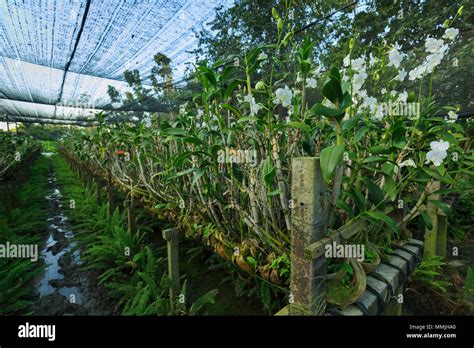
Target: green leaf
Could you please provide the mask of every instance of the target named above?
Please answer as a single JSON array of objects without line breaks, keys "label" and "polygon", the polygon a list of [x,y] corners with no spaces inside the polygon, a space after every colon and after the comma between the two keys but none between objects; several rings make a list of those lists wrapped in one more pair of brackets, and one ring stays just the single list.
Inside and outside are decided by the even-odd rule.
[{"label": "green leaf", "polygon": [[337,207],[345,211],[351,218],[354,217],[354,213],[351,207],[344,201],[340,199],[339,198],[336,204]]},{"label": "green leaf", "polygon": [[451,210],[449,206],[445,203],[441,201],[435,200],[429,200],[428,202],[434,205],[443,211],[446,215],[450,216],[451,214]]},{"label": "green leaf", "polygon": [[250,116],[246,117],[243,117],[238,120],[237,123],[241,123],[253,121],[258,121],[260,120],[256,117]]},{"label": "green leaf", "polygon": [[321,94],[330,101],[335,104],[339,103],[342,101],[343,97],[342,89],[340,84],[337,80],[329,78],[323,86],[322,89]]},{"label": "green leaf", "polygon": [[263,177],[264,183],[268,186],[270,186],[273,182],[276,175],[276,171],[272,161],[271,156],[267,157],[263,163]]},{"label": "green leaf", "polygon": [[362,163],[381,162],[386,162],[387,160],[387,158],[375,156],[370,156],[372,157],[368,157],[363,160]]},{"label": "green leaf", "polygon": [[382,189],[369,179],[365,177],[362,179],[366,185],[368,189],[369,197],[372,203],[376,204],[374,205],[379,205],[383,200],[384,199],[384,195]]},{"label": "green leaf", "polygon": [[430,168],[426,168],[422,167],[423,171],[431,177],[441,182],[454,185],[456,183],[455,182],[446,172],[445,176],[442,176],[439,172],[438,170],[434,170]]},{"label": "green leaf", "polygon": [[320,157],[320,161],[321,169],[325,183],[329,183],[333,175],[337,165],[341,162],[343,154],[344,149],[344,145],[339,145],[337,146],[332,146],[324,148],[321,152]]},{"label": "green leaf", "polygon": [[271,192],[266,195],[268,196],[274,196],[282,193],[283,192],[279,189],[276,190]]},{"label": "green leaf", "polygon": [[343,262],[341,266],[341,270],[342,269],[347,273],[350,275],[354,274],[353,273],[353,269],[351,265],[347,262]]},{"label": "green leaf", "polygon": [[200,138],[196,137],[186,137],[182,139],[185,142],[192,143],[198,145],[206,145]]},{"label": "green leaf", "polygon": [[344,131],[352,130],[357,124],[359,120],[359,118],[355,117],[353,118],[351,118],[343,122],[342,129]]},{"label": "green leaf", "polygon": [[353,189],[352,191],[349,191],[349,194],[353,199],[359,212],[363,212],[366,211],[367,207],[367,203],[363,194],[357,189]]},{"label": "green leaf", "polygon": [[360,142],[361,140],[369,130],[370,129],[366,126],[364,126],[357,130],[355,138],[356,142]]},{"label": "green leaf", "polygon": [[367,150],[371,153],[376,154],[386,154],[391,152],[390,148],[386,146],[374,146],[370,148]]},{"label": "green leaf", "polygon": [[166,135],[186,135],[188,134],[187,130],[179,128],[169,128],[164,131]]},{"label": "green leaf", "polygon": [[292,121],[285,124],[285,127],[296,128],[301,129],[307,132],[310,132],[311,130],[311,128],[305,124],[301,122],[297,121]]},{"label": "green leaf", "polygon": [[200,170],[196,172],[193,178],[192,184],[191,187],[192,189],[194,186],[203,175],[205,172],[204,170]]},{"label": "green leaf", "polygon": [[465,283],[464,294],[464,298],[467,300],[471,300],[474,296],[474,273],[472,268],[470,267],[468,267]]},{"label": "green leaf", "polygon": [[343,96],[342,102],[339,109],[344,110],[351,106],[353,103],[351,95],[347,92],[345,92]]},{"label": "green leaf", "polygon": [[383,189],[389,196],[392,201],[395,200],[396,196],[397,196],[396,183],[390,175],[385,175],[385,182],[383,188]]},{"label": "green leaf", "polygon": [[379,220],[385,222],[394,232],[399,233],[398,228],[395,222],[392,218],[381,211],[370,211],[366,214],[370,217],[376,220]]},{"label": "green leaf", "polygon": [[330,73],[329,78],[336,80],[336,81],[341,82],[341,76],[339,71],[336,65],[332,65],[330,69]]},{"label": "green leaf", "polygon": [[249,264],[254,267],[256,267],[257,263],[256,259],[250,256],[247,256],[246,259]]},{"label": "green leaf", "polygon": [[424,213],[426,212],[421,212],[421,215],[426,227],[427,227],[430,231],[433,227],[432,221],[428,214]]},{"label": "green leaf", "polygon": [[317,103],[310,110],[311,113],[315,115],[321,115],[330,118],[334,117],[338,117],[344,114],[344,111],[327,107],[321,104]]},{"label": "green leaf", "polygon": [[385,162],[383,166],[383,172],[385,175],[392,176],[394,172],[395,168],[395,164],[390,162]]},{"label": "green leaf", "polygon": [[222,106],[222,108],[228,110],[232,113],[239,118],[241,117],[241,114],[239,110],[235,107],[229,104],[225,103]]},{"label": "green leaf", "polygon": [[179,172],[174,175],[176,177],[182,176],[193,172],[197,169],[195,168],[190,168]]}]

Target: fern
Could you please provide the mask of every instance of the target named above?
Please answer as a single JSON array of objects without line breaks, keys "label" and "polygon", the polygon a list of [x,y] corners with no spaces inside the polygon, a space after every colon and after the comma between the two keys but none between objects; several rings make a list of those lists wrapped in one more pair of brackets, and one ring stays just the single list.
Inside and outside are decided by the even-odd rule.
[{"label": "fern", "polygon": [[446,293],[451,285],[449,282],[441,279],[439,279],[441,269],[445,264],[442,257],[438,256],[433,256],[423,260],[420,264],[411,275],[411,279],[418,281],[436,289],[444,293]]},{"label": "fern", "polygon": [[474,299],[474,273],[472,268],[468,267],[465,283],[464,292],[464,298],[469,301],[473,299]]},{"label": "fern", "polygon": [[194,302],[191,306],[188,313],[190,315],[196,315],[205,305],[210,304],[214,304],[215,302],[215,298],[218,293],[218,289],[214,289],[201,296],[197,299]]},{"label": "fern", "polygon": [[[28,182],[22,185],[18,193],[18,199],[19,207],[13,210],[10,217],[0,216],[0,244],[8,241],[13,244],[40,244],[42,235],[46,232],[47,223],[44,218],[45,202],[44,197],[47,191],[45,177],[48,170],[47,159],[39,158],[31,168],[31,176]],[[0,259],[0,315],[25,314],[31,313],[28,309],[32,304],[34,288],[30,282],[43,271],[44,267],[27,259]]]}]

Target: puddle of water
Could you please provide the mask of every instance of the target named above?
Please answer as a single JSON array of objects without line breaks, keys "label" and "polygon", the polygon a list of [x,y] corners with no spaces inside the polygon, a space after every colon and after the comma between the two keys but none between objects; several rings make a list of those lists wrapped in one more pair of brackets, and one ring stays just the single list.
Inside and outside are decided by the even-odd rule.
[{"label": "puddle of water", "polygon": [[[44,247],[40,253],[46,265],[44,273],[37,279],[36,286],[40,299],[44,297],[55,293],[65,297],[69,303],[70,295],[74,295],[75,299],[75,304],[80,305],[84,304],[85,300],[85,296],[81,288],[87,281],[79,272],[65,273],[61,271],[60,258],[78,246],[74,239],[74,235],[68,223],[68,220],[61,208],[62,206],[61,201],[62,195],[57,185],[57,179],[52,171],[48,178],[48,182],[53,188],[52,192],[45,197],[49,204],[49,211],[50,215],[47,220],[49,225],[48,230],[48,236]],[[81,266],[81,252],[78,247],[71,255],[71,267]],[[53,286],[56,282],[57,287]]]},{"label": "puddle of water", "polygon": [[74,300],[76,304],[81,305],[83,304],[83,296],[80,289],[76,287],[63,287],[58,290],[59,293],[68,299],[70,299],[72,294],[73,296],[74,294]]}]

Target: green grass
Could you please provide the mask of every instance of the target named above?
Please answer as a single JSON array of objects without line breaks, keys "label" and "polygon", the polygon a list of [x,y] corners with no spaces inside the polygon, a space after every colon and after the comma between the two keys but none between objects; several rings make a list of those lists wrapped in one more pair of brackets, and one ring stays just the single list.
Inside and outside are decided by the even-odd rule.
[{"label": "green grass", "polygon": [[54,141],[46,140],[42,140],[41,142],[42,150],[43,152],[52,153],[57,153],[57,146],[55,142]]},{"label": "green grass", "polygon": [[[0,244],[4,244],[8,241],[15,244],[38,244],[38,253],[40,252],[46,232],[47,225],[46,221],[46,205],[45,196],[48,190],[47,186],[48,162],[46,158],[40,157],[31,168],[31,177],[20,189],[16,198],[19,207],[14,209],[9,217],[5,216],[3,209],[0,213]],[[30,314],[29,307],[33,304],[35,295],[32,280],[43,270],[39,263],[32,262],[28,259],[14,259],[0,258],[0,315],[13,315]]]},{"label": "green grass", "polygon": [[[176,303],[176,310],[171,314],[170,301],[168,295],[169,283],[166,271],[167,267],[166,260],[147,240],[145,231],[150,230],[143,226],[139,226],[139,231],[132,237],[126,227],[125,215],[117,209],[111,217],[108,213],[108,206],[104,204],[98,204],[95,194],[95,189],[88,191],[66,164],[65,160],[56,156],[51,159],[57,175],[58,181],[62,186],[64,205],[70,218],[75,236],[81,244],[83,251],[82,259],[85,263],[84,270],[92,271],[98,274],[98,284],[107,288],[109,292],[111,303],[124,315],[145,315],[196,314],[207,305],[213,303],[216,292],[212,290],[197,298],[191,303],[184,304]],[[75,208],[70,208],[70,200],[74,200]],[[182,292],[186,291],[184,282]]]}]

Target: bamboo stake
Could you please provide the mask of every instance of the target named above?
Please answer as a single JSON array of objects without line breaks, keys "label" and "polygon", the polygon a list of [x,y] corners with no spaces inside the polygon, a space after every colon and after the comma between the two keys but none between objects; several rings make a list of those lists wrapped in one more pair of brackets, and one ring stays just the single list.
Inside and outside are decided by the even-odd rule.
[{"label": "bamboo stake", "polygon": [[[438,207],[431,203],[429,199],[436,200],[440,200],[440,194],[430,194],[428,201],[426,205],[426,213],[430,218],[432,223],[432,227],[430,230],[427,226],[425,229],[424,242],[424,258],[434,256],[437,254],[437,238],[439,222],[438,221]],[[428,189],[430,193],[440,189],[440,181],[435,181],[430,184]]]},{"label": "bamboo stake", "polygon": [[170,280],[170,301],[171,313],[174,313],[175,309],[175,301],[180,289],[179,264],[179,234],[180,230],[177,228],[173,228],[171,229],[167,229],[162,231],[162,237],[166,240],[167,244],[168,268],[168,273]]}]

